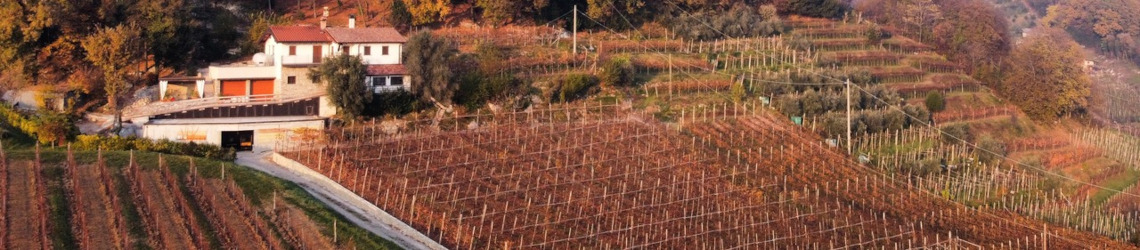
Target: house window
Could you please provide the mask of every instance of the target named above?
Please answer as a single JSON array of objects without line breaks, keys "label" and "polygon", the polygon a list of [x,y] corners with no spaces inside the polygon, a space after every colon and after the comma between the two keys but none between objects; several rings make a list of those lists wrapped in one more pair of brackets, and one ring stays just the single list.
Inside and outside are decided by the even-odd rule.
[{"label": "house window", "polygon": [[295,56],[296,54],[296,46],[289,46],[289,55],[291,56]]},{"label": "house window", "polygon": [[382,55],[389,55],[389,46],[382,46]]},{"label": "house window", "polygon": [[367,55],[371,55],[371,47],[369,46],[364,46],[364,50],[363,54],[367,56]]},{"label": "house window", "polygon": [[295,84],[296,82],[296,76],[288,76],[287,79],[287,84]]},{"label": "house window", "polygon": [[403,85],[403,77],[401,76],[394,76],[390,78],[390,85],[394,86],[398,86]]},{"label": "house window", "polygon": [[348,54],[348,53],[350,49],[350,47],[348,46],[342,46],[341,49],[342,54]]}]

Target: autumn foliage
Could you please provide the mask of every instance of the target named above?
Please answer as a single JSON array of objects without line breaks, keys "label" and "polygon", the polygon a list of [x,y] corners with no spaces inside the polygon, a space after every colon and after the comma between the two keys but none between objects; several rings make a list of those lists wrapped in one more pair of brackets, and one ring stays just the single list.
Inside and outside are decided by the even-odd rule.
[{"label": "autumn foliage", "polygon": [[1005,78],[1000,89],[1005,97],[1022,108],[1031,117],[1041,120],[1051,120],[1066,114],[1081,112],[1086,108],[1090,94],[1090,80],[1082,69],[1083,57],[1080,46],[1058,30],[1045,30],[1026,39],[1011,52]]}]

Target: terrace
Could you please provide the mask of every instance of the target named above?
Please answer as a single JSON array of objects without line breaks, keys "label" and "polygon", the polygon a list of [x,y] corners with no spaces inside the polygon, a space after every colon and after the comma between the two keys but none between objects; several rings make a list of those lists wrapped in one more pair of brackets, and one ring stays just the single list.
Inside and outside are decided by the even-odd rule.
[{"label": "terrace", "polygon": [[216,108],[242,106],[248,106],[258,104],[272,104],[285,103],[315,98],[326,94],[323,92],[309,92],[307,93],[298,93],[263,95],[235,96],[221,96],[182,100],[178,101],[169,101],[155,102],[145,105],[130,107],[123,111],[123,117],[127,119],[131,119],[147,117],[164,114],[210,108]]}]

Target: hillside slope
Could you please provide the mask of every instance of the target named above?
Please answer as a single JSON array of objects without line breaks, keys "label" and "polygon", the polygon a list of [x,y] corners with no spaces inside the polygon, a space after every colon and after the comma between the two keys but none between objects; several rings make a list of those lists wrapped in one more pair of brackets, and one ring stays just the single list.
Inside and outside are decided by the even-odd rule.
[{"label": "hillside slope", "polygon": [[[1055,124],[1036,124],[1015,106],[1007,103],[990,90],[941,59],[940,55],[925,50],[915,42],[915,49],[903,49],[898,43],[907,39],[897,36],[878,45],[901,60],[889,62],[860,63],[859,58],[839,67],[849,70],[869,70],[874,75],[889,77],[880,78],[879,85],[895,90],[911,104],[923,106],[928,93],[935,92],[945,97],[945,110],[931,113],[931,121],[936,127],[918,126],[903,130],[863,133],[856,137],[856,155],[869,158],[871,164],[882,170],[904,177],[948,184],[927,186],[929,190],[943,193],[955,200],[971,206],[1000,206],[1019,213],[1071,227],[1107,235],[1120,240],[1134,240],[1138,219],[1129,205],[1138,195],[1130,190],[1140,177],[1135,153],[1119,152],[1136,149],[1131,142],[1136,139],[1102,130],[1096,126],[1067,121]],[[851,24],[820,20],[805,20],[793,24],[799,28],[794,32],[809,34],[833,32]],[[816,46],[824,58],[836,54],[868,54],[882,49],[834,49]],[[896,74],[881,75],[885,72],[913,72],[911,77],[897,80]],[[815,44],[828,44],[830,39],[813,39]],[[995,189],[1019,191],[1006,193],[991,191]],[[1119,202],[1103,205],[1108,198]],[[978,180],[989,180],[996,183],[977,183]],[[1129,105],[1111,109],[1128,110]],[[833,130],[819,132],[834,135]]]},{"label": "hillside slope", "polygon": [[[375,133],[385,125],[359,127],[339,132],[321,151],[302,146],[287,155],[328,176],[420,230],[454,248],[556,248],[579,247],[619,248],[638,247],[690,248],[897,247],[941,247],[966,246],[1036,248],[1078,249],[1083,248],[1129,248],[1126,244],[1099,236],[1050,226],[1009,213],[982,208],[971,208],[929,194],[853,161],[818,142],[819,138],[774,116],[768,111],[736,106],[736,116],[723,112],[719,118],[683,121],[681,130],[671,129],[639,112],[630,113],[615,106],[600,106],[462,118],[462,123],[479,120],[480,128],[408,133],[394,136]],[[1039,237],[1051,238],[1045,244]]]}]

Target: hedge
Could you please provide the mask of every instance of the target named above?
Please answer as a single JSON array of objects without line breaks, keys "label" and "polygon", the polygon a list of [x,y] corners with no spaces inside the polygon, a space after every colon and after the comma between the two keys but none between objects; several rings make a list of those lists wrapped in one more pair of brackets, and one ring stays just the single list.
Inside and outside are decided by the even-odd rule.
[{"label": "hedge", "polygon": [[0,114],[6,122],[23,133],[32,137],[42,144],[64,143],[69,138],[78,134],[78,130],[72,121],[73,117],[69,114],[45,110],[38,111],[33,114],[26,114],[16,109],[14,106],[4,104],[0,106]]},{"label": "hedge", "polygon": [[99,150],[97,149],[119,151],[136,150],[153,152],[176,155],[186,155],[211,159],[227,161],[233,161],[236,157],[236,152],[230,148],[223,148],[218,145],[176,142],[164,139],[162,140],[153,140],[145,138],[131,137],[110,137],[95,135],[79,135],[72,146],[76,149],[81,150]]}]

